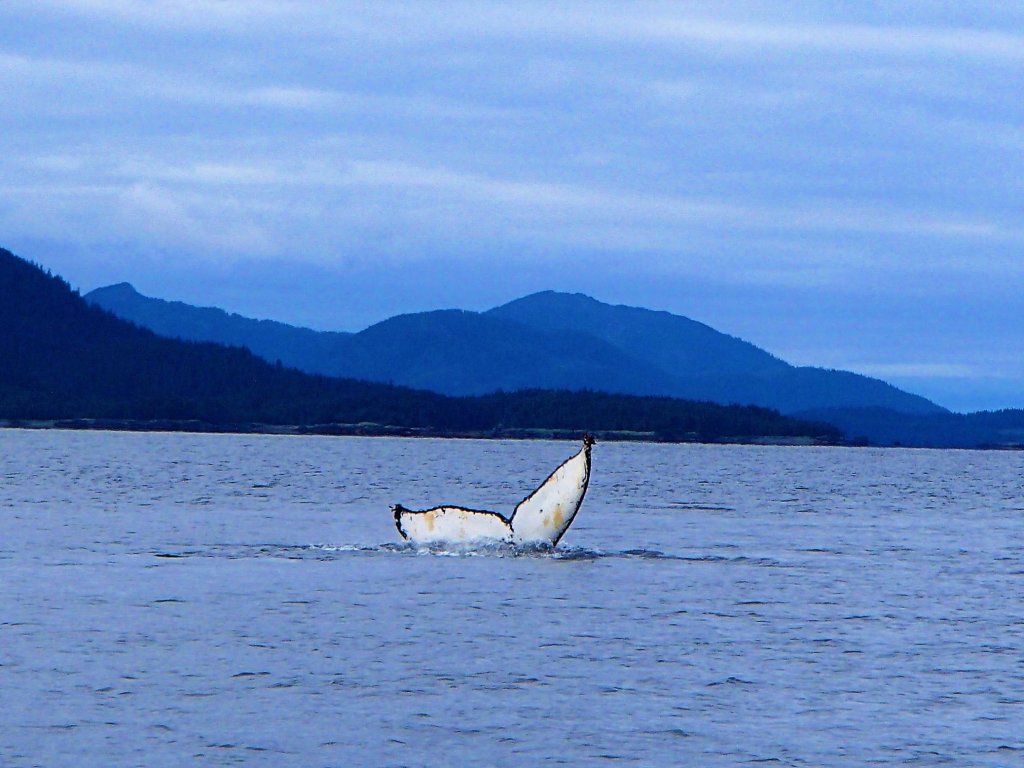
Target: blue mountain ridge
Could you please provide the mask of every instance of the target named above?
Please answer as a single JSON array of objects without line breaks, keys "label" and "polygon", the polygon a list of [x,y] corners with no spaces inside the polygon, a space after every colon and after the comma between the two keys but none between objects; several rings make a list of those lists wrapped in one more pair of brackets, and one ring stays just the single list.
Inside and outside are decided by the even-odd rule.
[{"label": "blue mountain ridge", "polygon": [[534,294],[482,313],[446,310],[398,315],[357,333],[322,332],[144,296],[126,282],[90,292],[86,300],[163,336],[243,346],[267,360],[312,373],[398,384],[454,395],[480,394],[529,388],[591,390],[643,395],[662,395],[729,404],[751,404],[774,408],[784,413],[816,412],[820,418],[831,409],[879,408],[914,415],[942,414],[948,411],[922,397],[898,389],[883,381],[845,371],[793,366],[758,347],[683,316],[641,308],[609,305],[584,295],[550,291]]},{"label": "blue mountain ridge", "polygon": [[[0,247],[0,426],[57,426],[73,428],[142,429],[344,434],[365,434],[497,437],[577,437],[587,429],[606,439],[690,440],[836,442],[840,436],[835,427],[793,419],[764,408],[725,406],[670,398],[547,390],[530,390],[473,397],[457,397],[380,383],[307,374],[296,369],[268,363],[243,347],[164,337],[87,302],[62,279]],[[224,313],[199,313],[190,319],[221,320]]]}]

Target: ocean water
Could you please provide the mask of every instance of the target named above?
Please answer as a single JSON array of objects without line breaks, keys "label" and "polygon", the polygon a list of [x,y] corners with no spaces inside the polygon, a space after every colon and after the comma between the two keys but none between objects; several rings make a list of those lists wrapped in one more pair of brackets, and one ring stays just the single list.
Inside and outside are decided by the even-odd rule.
[{"label": "ocean water", "polygon": [[417,509],[443,502],[508,511],[577,447],[571,443],[109,433],[1,430],[0,435],[0,766],[510,766],[537,765],[1024,766],[1024,453],[626,444],[596,445],[591,488],[578,518],[556,551],[418,550],[400,542],[388,508],[395,501]]}]

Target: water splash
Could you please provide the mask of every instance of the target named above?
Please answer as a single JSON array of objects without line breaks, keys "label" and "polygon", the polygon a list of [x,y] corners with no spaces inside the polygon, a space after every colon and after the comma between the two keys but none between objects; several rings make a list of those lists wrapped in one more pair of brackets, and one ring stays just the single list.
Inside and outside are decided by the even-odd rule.
[{"label": "water splash", "polygon": [[698,563],[730,563],[776,567],[784,565],[772,559],[722,555],[667,553],[656,549],[637,548],[621,550],[605,550],[580,546],[516,545],[511,543],[482,541],[473,543],[452,543],[420,545],[409,542],[375,544],[314,544],[300,545],[278,544],[220,544],[199,548],[152,552],[153,557],[168,559],[209,558],[243,559],[256,558],[272,558],[292,560],[334,560],[355,556],[380,556],[523,559],[542,559],[563,561],[632,560],[667,561]]}]

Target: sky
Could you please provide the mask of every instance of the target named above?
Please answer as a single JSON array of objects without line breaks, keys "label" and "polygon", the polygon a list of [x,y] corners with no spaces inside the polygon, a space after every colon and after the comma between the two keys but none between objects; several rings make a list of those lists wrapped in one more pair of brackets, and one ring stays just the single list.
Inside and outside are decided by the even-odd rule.
[{"label": "sky", "polygon": [[357,330],[395,314],[442,308],[486,309],[538,290],[582,292],[604,301],[672,311],[756,343],[792,363],[849,369],[888,380],[958,411],[1024,406],[1024,4],[960,2],[531,2],[299,2],[295,0],[4,0],[0,5],[0,245],[53,270],[82,291],[127,280],[143,293],[326,330]]}]

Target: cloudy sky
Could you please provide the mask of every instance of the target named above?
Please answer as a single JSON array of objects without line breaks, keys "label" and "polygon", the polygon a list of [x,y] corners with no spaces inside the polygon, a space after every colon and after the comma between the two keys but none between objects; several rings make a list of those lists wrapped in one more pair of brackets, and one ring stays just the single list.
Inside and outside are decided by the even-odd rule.
[{"label": "cloudy sky", "polygon": [[83,291],[125,279],[145,293],[325,329],[355,330],[399,312],[449,307],[483,309],[543,288],[585,292],[602,300],[673,310],[754,342],[795,363],[847,368],[885,378],[958,410],[1024,405],[1024,5],[962,2],[530,2],[301,2],[297,0],[2,0],[0,18],[0,244],[59,273]]}]

